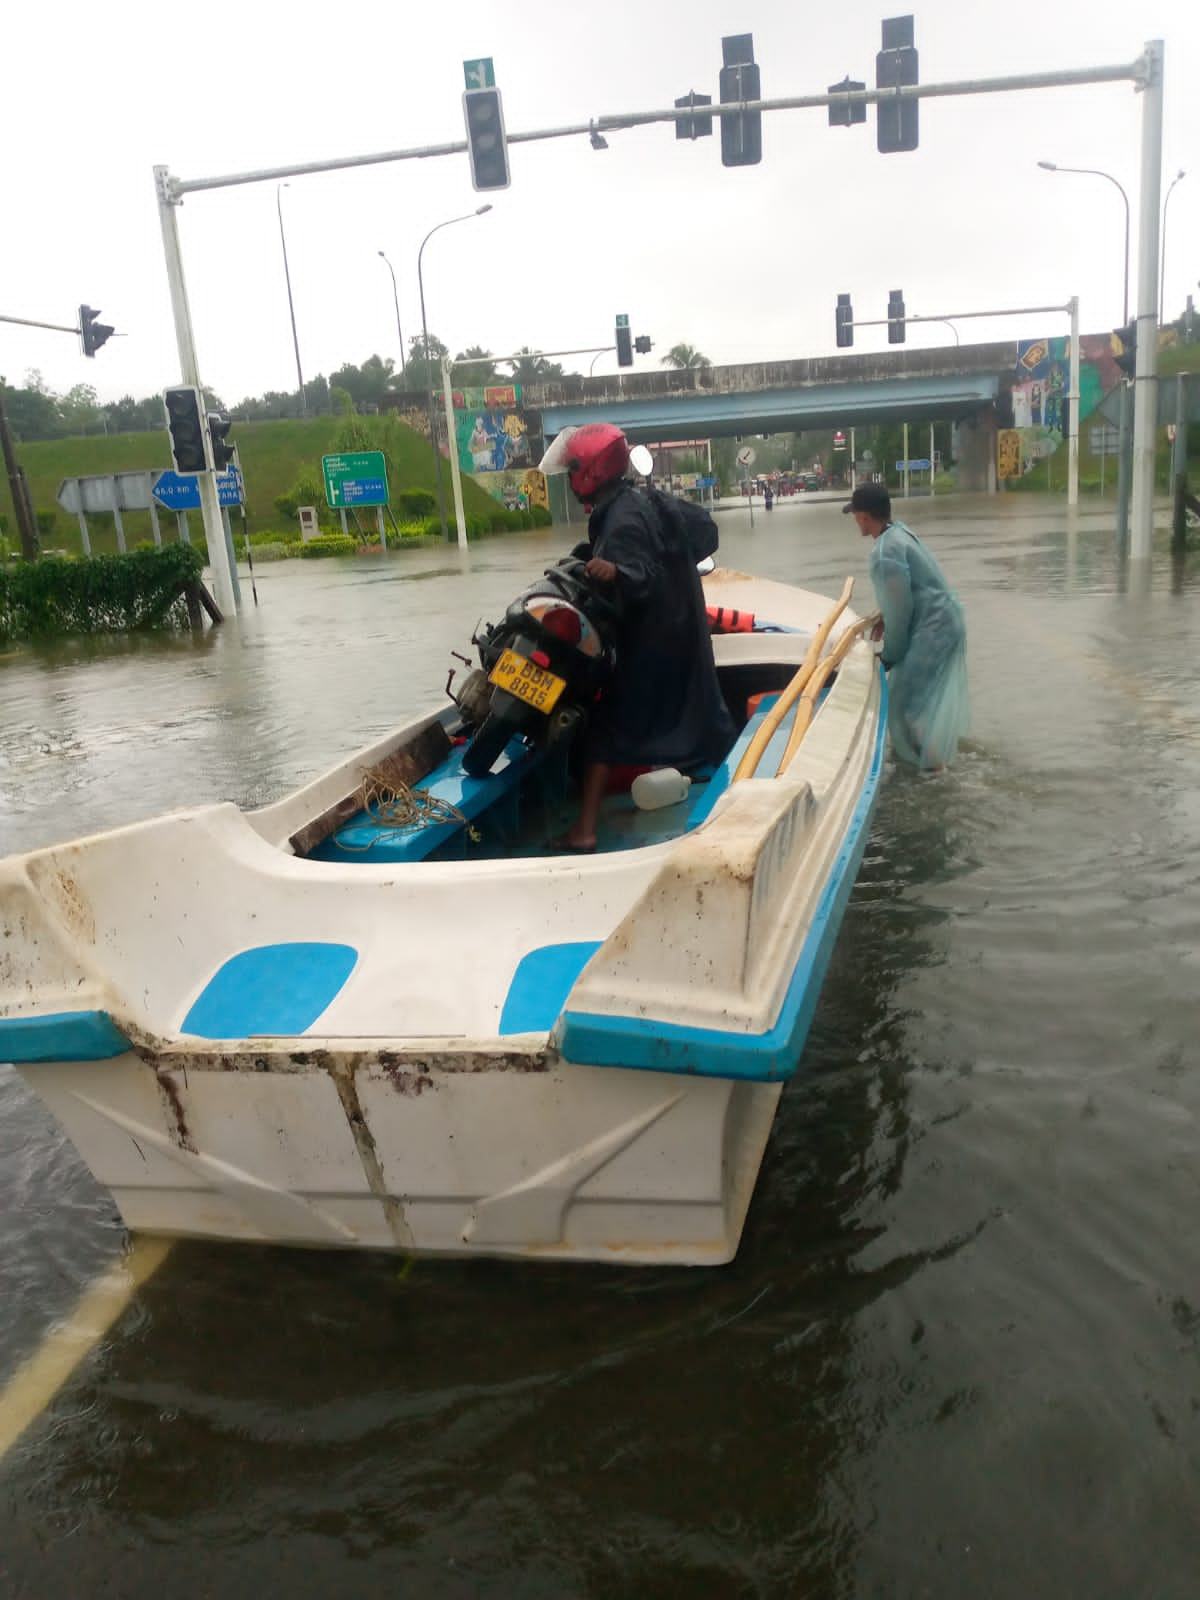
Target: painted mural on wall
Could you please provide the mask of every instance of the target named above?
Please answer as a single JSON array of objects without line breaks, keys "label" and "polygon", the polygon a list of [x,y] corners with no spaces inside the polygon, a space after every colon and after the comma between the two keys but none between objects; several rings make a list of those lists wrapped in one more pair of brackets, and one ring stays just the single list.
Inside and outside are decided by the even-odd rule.
[{"label": "painted mural on wall", "polygon": [[477,388],[465,388],[453,392],[455,442],[460,468],[509,509],[526,509],[549,505],[545,479],[536,466],[544,451],[539,415],[525,412],[520,385],[511,384]]},{"label": "painted mural on wall", "polygon": [[[1002,478],[1017,477],[1031,470],[1043,458],[1054,453],[1064,440],[1064,400],[1069,390],[1070,338],[1058,337],[1019,342],[1017,369],[1012,389],[1013,427],[997,433],[997,475]],[[1104,394],[1122,377],[1116,363],[1112,335],[1083,335],[1080,340],[1079,419],[1081,424],[1096,408]]]}]

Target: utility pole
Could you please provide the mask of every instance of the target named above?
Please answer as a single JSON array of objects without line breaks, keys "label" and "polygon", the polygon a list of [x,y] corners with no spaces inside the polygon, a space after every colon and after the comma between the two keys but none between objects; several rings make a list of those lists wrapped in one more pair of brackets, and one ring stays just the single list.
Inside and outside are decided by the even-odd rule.
[{"label": "utility pole", "polygon": [[0,448],[3,454],[23,557],[27,561],[37,560],[38,550],[36,523],[27,482],[23,470],[18,463],[4,405],[4,382],[0,379]]}]

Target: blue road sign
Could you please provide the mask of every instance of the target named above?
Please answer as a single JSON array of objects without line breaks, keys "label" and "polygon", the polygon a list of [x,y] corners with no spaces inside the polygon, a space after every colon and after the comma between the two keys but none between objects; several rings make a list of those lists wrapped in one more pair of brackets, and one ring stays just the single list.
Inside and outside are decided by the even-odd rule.
[{"label": "blue road sign", "polygon": [[[159,472],[152,486],[153,497],[164,508],[174,511],[186,511],[199,510],[201,505],[197,476],[180,474],[172,470]],[[236,467],[216,475],[220,506],[228,507],[240,504],[243,499],[243,482]]]},{"label": "blue road sign", "polygon": [[[929,459],[914,459],[907,462],[908,471],[929,471],[931,464]],[[902,460],[897,460],[894,469],[898,472],[904,472],[906,463]]]},{"label": "blue road sign", "polygon": [[386,503],[387,498],[386,481],[382,478],[368,478],[359,480],[343,480],[341,485],[343,504],[348,505],[358,504],[373,505]]}]

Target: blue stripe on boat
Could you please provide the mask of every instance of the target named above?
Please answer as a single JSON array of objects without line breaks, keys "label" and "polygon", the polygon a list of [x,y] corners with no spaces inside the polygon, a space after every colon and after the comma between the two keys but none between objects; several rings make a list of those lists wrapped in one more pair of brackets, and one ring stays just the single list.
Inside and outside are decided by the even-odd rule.
[{"label": "blue stripe on boat", "polygon": [[356,964],[358,952],[348,945],[329,943],[276,943],[242,951],[222,964],[193,1004],[182,1024],[181,1032],[209,1039],[240,1039],[256,1035],[296,1035],[304,1033],[336,998]]},{"label": "blue stripe on boat", "polygon": [[98,1060],[108,1059],[122,1054],[131,1048],[130,1042],[105,1011],[78,1011],[41,1016],[0,1019],[0,1061],[13,1063]]},{"label": "blue stripe on boat", "polygon": [[886,684],[881,667],[882,697],[872,763],[835,862],[823,890],[775,1025],[762,1034],[747,1034],[661,1022],[650,1019],[564,1011],[556,1033],[556,1045],[563,1057],[573,1063],[637,1068],[752,1081],[776,1081],[792,1077],[805,1043],[845,907],[862,860],[881,770],[886,726]]},{"label": "blue stripe on boat", "polygon": [[599,940],[540,946],[525,954],[514,972],[505,1001],[499,1025],[500,1035],[532,1032],[547,1032],[554,1026],[570,991],[586,963],[600,946]]}]

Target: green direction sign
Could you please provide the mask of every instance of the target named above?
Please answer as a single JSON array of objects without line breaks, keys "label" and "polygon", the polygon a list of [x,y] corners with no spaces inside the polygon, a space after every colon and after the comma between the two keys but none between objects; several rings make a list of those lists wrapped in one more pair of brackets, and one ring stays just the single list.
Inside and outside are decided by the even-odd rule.
[{"label": "green direction sign", "polygon": [[616,314],[616,327],[629,327],[630,323],[628,314]]},{"label": "green direction sign", "polygon": [[380,450],[323,456],[322,461],[327,503],[331,509],[386,505],[389,499],[384,454]]},{"label": "green direction sign", "polygon": [[481,58],[474,60],[467,60],[463,62],[465,82],[468,91],[495,87],[495,81],[492,58]]}]

